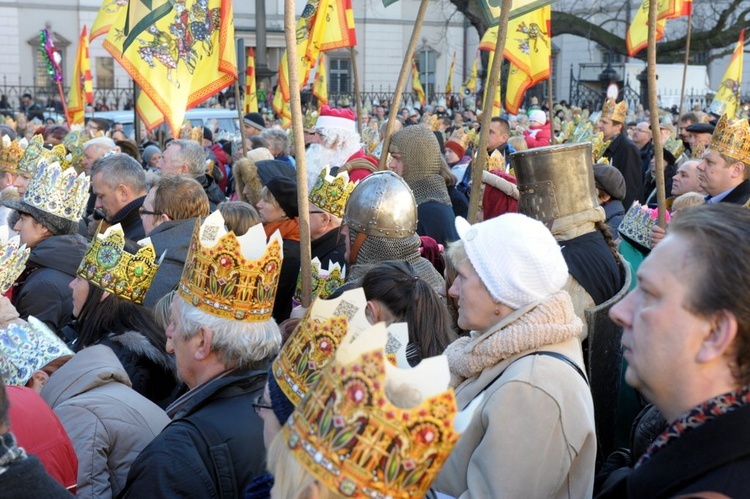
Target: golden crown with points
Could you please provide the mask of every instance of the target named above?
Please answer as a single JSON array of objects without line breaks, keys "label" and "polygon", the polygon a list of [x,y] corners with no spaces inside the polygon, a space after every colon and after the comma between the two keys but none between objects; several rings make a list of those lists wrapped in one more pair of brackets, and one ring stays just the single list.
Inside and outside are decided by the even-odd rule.
[{"label": "golden crown with points", "polygon": [[487,161],[487,171],[498,170],[505,171],[506,167],[506,163],[504,155],[497,150],[494,150],[491,155],[488,156]]},{"label": "golden crown with points", "polygon": [[[342,266],[329,260],[329,264],[328,268],[323,268],[319,259],[316,257],[311,260],[311,272],[312,276],[311,289],[311,298],[326,298],[333,294],[336,290],[344,284],[346,279],[346,266]],[[297,282],[294,299],[299,303],[302,303],[302,276],[300,272]]]},{"label": "golden crown with points", "polygon": [[24,195],[23,202],[45,212],[68,220],[78,222],[83,215],[89,196],[90,178],[84,173],[79,174],[73,169],[63,169],[58,162],[49,163],[45,160],[41,160],[36,168],[36,172],[30,182]]},{"label": "golden crown with points", "polygon": [[703,156],[708,146],[704,143],[699,143],[692,149],[691,154],[691,158],[694,159],[703,159]]},{"label": "golden crown with points", "polygon": [[621,123],[625,123],[627,111],[627,104],[624,100],[616,104],[615,99],[610,97],[605,100],[602,110],[601,115],[602,118],[607,118]]},{"label": "golden crown with points", "polygon": [[69,152],[71,157],[71,166],[75,168],[78,172],[82,171],[83,167],[84,146],[86,141],[84,130],[72,130],[64,138],[63,143]]},{"label": "golden crown with points", "polygon": [[[449,376],[447,357],[441,356],[424,359],[415,369],[399,369],[388,363],[384,348],[386,337],[384,323],[379,323],[366,330],[354,341],[341,344],[334,357],[322,371],[317,382],[299,404],[282,429],[282,435],[291,453],[318,480],[336,493],[349,497],[405,499],[424,496],[470,420],[475,404],[468,411],[458,412],[453,390],[448,388]],[[388,393],[410,393],[412,400],[392,403]]]},{"label": "golden crown with points", "polygon": [[343,218],[344,212],[348,198],[358,183],[359,182],[350,182],[348,172],[344,170],[334,177],[330,175],[330,165],[326,165],[321,171],[308,197],[309,202],[339,218]]},{"label": "golden crown with points", "polygon": [[651,232],[657,221],[652,212],[647,206],[642,206],[639,202],[635,201],[623,218],[619,226],[618,231],[623,238],[642,249],[648,250],[652,249]]},{"label": "golden crown with points", "polygon": [[24,244],[20,244],[20,240],[19,236],[10,237],[10,230],[6,224],[0,227],[0,294],[5,294],[24,270],[31,250]]},{"label": "golden crown with points", "polygon": [[66,147],[62,144],[55,145],[51,150],[44,147],[44,141],[42,135],[35,135],[29,143],[25,150],[24,154],[18,163],[17,169],[13,172],[33,177],[36,173],[38,164],[42,161],[49,163],[58,163],[62,169],[66,169],[71,166],[72,156],[68,155]]},{"label": "golden crown with points", "polygon": [[272,367],[273,374],[282,390],[293,405],[297,405],[318,378],[323,368],[333,357],[339,346],[350,331],[355,337],[369,326],[365,313],[367,301],[363,288],[356,288],[345,292],[335,299],[329,300],[317,299],[312,303],[288,340],[282,347]]},{"label": "golden crown with points", "polygon": [[468,149],[471,143],[473,137],[466,128],[457,128],[450,136],[447,141],[452,141],[457,143],[461,145],[464,149]]},{"label": "golden crown with points", "polygon": [[118,223],[106,229],[104,233],[97,233],[92,240],[86,253],[77,270],[77,275],[94,285],[106,291],[138,304],[142,304],[159,267],[155,250],[149,239],[144,240],[144,244],[134,255],[124,250],[125,238],[122,226]]},{"label": "golden crown with points", "polygon": [[668,151],[672,155],[675,160],[679,159],[680,157],[685,151],[684,143],[682,141],[679,137],[674,137],[670,136],[664,143],[664,149]]},{"label": "golden crown with points", "polygon": [[262,224],[252,227],[240,237],[226,230],[221,212],[216,210],[202,224],[197,220],[178,290],[179,294],[191,305],[207,313],[223,318],[241,321],[256,322],[270,319],[278,286],[283,255],[281,234],[277,231],[267,240]]},{"label": "golden crown with points", "polygon": [[721,117],[714,130],[709,148],[715,150],[720,153],[742,162],[750,167],[750,124],[747,119],[740,119],[731,123],[726,114]]},{"label": "golden crown with points", "polygon": [[319,115],[319,112],[313,107],[309,107],[306,112],[304,116],[303,125],[303,130],[305,131],[312,132],[315,128],[316,123]]},{"label": "golden crown with points", "polygon": [[0,169],[9,172],[13,172],[17,170],[19,162],[23,156],[28,145],[28,141],[24,138],[20,140],[11,140],[7,135],[3,135],[2,140],[0,143]]}]

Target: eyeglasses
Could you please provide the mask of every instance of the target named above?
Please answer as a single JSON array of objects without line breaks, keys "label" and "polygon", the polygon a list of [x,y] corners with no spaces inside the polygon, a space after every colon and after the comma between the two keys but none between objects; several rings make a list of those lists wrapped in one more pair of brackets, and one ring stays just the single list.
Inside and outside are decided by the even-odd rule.
[{"label": "eyeglasses", "polygon": [[147,215],[152,215],[157,216],[161,215],[161,213],[150,211],[141,206],[140,208],[139,206],[138,212],[140,216]]},{"label": "eyeglasses", "polygon": [[252,403],[252,407],[259,416],[261,414],[261,410],[265,409],[266,410],[272,410],[273,407],[265,403],[263,398],[263,394],[259,394]]},{"label": "eyeglasses", "polygon": [[327,212],[321,211],[309,211],[310,216],[311,215],[316,214],[324,214]]}]

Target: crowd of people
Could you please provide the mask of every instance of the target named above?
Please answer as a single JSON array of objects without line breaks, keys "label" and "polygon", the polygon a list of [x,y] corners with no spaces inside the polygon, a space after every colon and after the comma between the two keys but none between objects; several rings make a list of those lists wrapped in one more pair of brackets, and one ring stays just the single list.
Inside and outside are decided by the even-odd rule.
[{"label": "crowd of people", "polygon": [[[742,425],[750,410],[747,349],[750,342],[749,290],[738,277],[750,271],[742,255],[750,246],[750,123],[696,111],[681,114],[659,109],[659,131],[652,130],[649,113],[609,99],[594,113],[560,103],[550,110],[533,103],[524,115],[491,117],[486,151],[478,151],[481,115],[435,108],[400,110],[387,151],[383,135],[389,110],[377,105],[358,118],[352,109],[324,107],[305,113],[304,151],[296,150],[288,132],[257,112],[244,115],[241,138],[219,137],[217,128],[185,126],[177,138],[136,142],[118,124],[92,117],[83,128],[50,123],[32,129],[18,119],[0,125],[0,494],[4,497],[244,497],[248,498],[405,497],[479,498],[502,497],[741,497],[747,492],[750,450]],[[653,133],[662,134],[668,225],[658,225]],[[312,262],[302,259],[299,192],[306,193]],[[487,155],[481,189],[472,189],[473,167],[479,155]],[[308,185],[298,185],[296,158],[306,157]],[[469,197],[481,195],[476,224],[469,224]],[[302,272],[311,272],[311,295],[304,296]]]}]

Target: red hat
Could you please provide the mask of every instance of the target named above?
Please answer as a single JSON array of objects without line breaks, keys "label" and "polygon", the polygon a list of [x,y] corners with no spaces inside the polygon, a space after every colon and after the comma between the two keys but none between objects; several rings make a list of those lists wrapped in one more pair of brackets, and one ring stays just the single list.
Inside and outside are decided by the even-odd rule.
[{"label": "red hat", "polygon": [[463,157],[465,153],[465,149],[463,145],[456,141],[452,140],[449,140],[445,143],[444,148],[448,148],[452,150],[459,158]]},{"label": "red hat", "polygon": [[355,115],[350,109],[332,109],[327,105],[323,105],[320,110],[319,116],[316,122],[315,128],[340,128],[351,131],[356,132]]},{"label": "red hat", "polygon": [[[482,198],[483,210],[483,220],[487,220],[496,217],[505,213],[513,213],[518,212],[518,201],[499,190],[488,185]],[[509,182],[517,185],[517,181],[515,177],[501,170],[490,170],[492,174],[500,176]]]}]

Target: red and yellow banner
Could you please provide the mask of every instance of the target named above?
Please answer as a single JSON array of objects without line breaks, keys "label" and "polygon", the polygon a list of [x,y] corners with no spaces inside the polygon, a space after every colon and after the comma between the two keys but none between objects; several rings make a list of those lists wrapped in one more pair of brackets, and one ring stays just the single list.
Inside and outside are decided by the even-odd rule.
[{"label": "red and yellow banner", "polygon": [[446,84],[446,99],[451,99],[453,77],[456,59],[456,54],[455,50],[453,56],[449,70],[447,83]]},{"label": "red and yellow banner", "polygon": [[313,85],[312,92],[318,101],[318,109],[323,105],[328,105],[327,71],[327,67],[324,53],[320,53],[318,64],[316,70],[316,76]]},{"label": "red and yellow banner", "polygon": [[739,106],[741,84],[743,69],[744,29],[742,29],[740,36],[722,80],[721,84],[710,106],[710,112],[720,116],[724,114],[728,114],[728,118],[733,119]]},{"label": "red and yellow banner", "polygon": [[255,72],[255,67],[254,48],[251,47],[247,49],[247,61],[245,85],[244,106],[244,113],[246,114],[252,112],[258,112],[257,91]]},{"label": "red and yellow banner", "polygon": [[69,119],[71,124],[84,124],[85,118],[85,110],[86,104],[93,104],[94,100],[89,52],[89,39],[86,26],[84,26],[81,32],[71,84],[68,95],[68,103],[67,108]]},{"label": "red and yellow banner", "polygon": [[426,104],[426,98],[425,93],[420,80],[419,72],[416,65],[416,61],[412,60],[412,87],[417,96],[423,109]]}]

